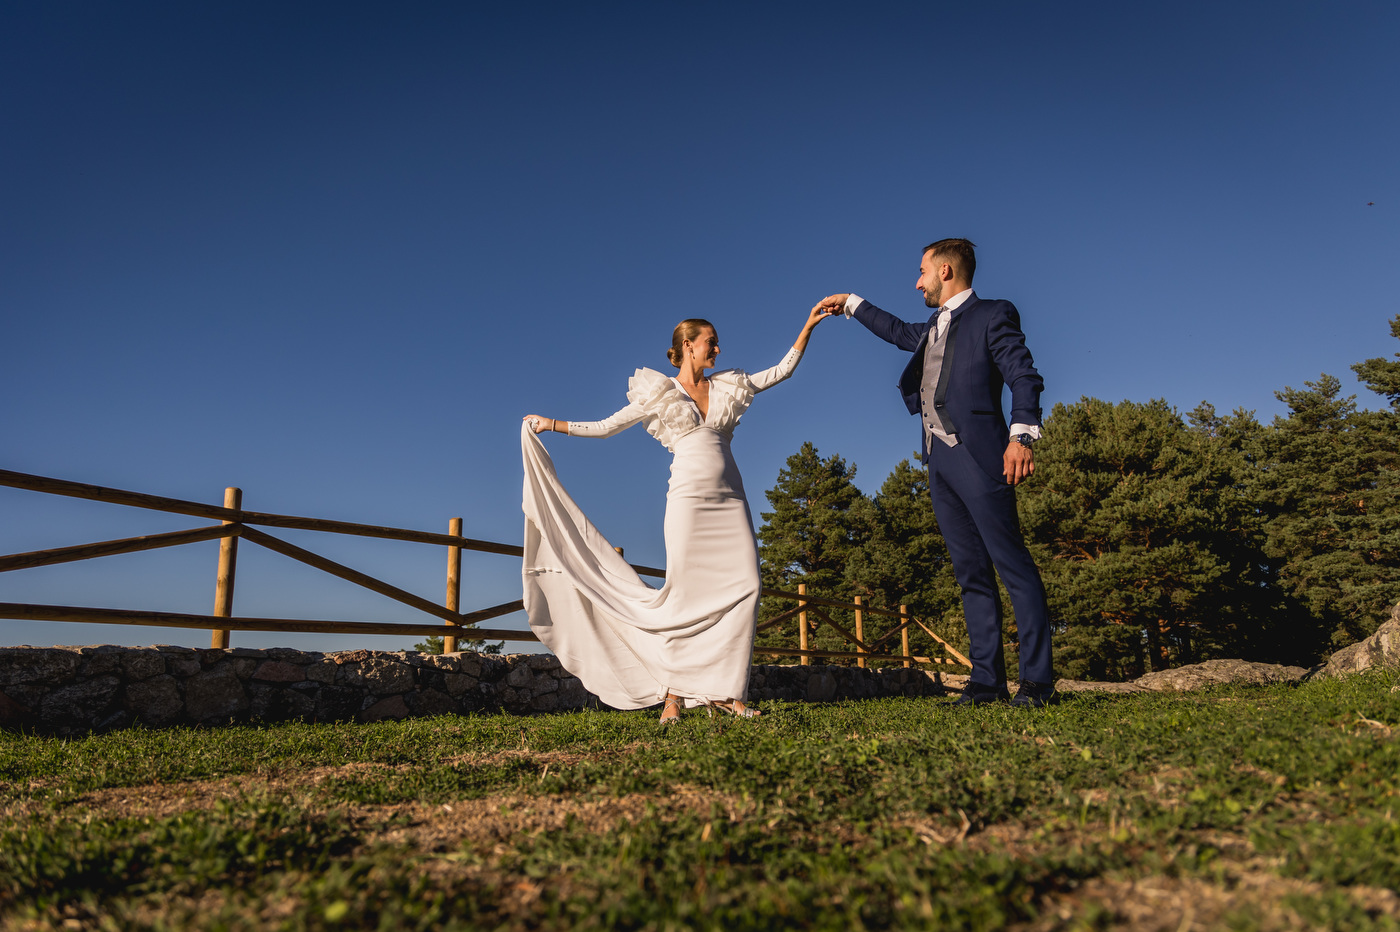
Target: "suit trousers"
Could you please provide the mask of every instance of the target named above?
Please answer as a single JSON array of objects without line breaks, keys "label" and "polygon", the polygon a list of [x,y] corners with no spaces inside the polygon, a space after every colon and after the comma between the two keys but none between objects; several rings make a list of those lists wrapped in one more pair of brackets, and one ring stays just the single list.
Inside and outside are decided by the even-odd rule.
[{"label": "suit trousers", "polygon": [[973,667],[972,682],[1000,689],[1007,683],[1002,638],[1002,608],[994,572],[999,573],[1010,597],[1019,639],[1020,679],[1053,684],[1050,631],[1045,591],[1041,577],[1022,536],[1016,506],[1015,489],[1002,478],[991,477],[975,460],[964,442],[952,447],[935,440],[929,453],[930,492],[935,514],[951,557],[954,572],[961,589]]}]

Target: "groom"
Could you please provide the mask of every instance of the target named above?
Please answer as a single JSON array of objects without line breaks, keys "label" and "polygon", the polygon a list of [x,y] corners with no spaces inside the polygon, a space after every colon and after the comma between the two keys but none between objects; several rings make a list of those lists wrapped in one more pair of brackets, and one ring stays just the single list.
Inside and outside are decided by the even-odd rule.
[{"label": "groom", "polygon": [[[897,383],[908,410],[922,421],[922,459],[928,469],[932,502],[962,593],[973,671],[957,704],[971,706],[1009,699],[1002,645],[1002,613],[994,568],[1010,593],[1020,644],[1020,687],[1011,705],[1037,708],[1059,701],[1054,689],[1047,604],[1041,577],[1023,540],[1017,514],[1014,487],[1034,472],[1033,444],[1040,438],[1040,396],[1044,384],[1025,345],[1018,312],[1009,301],[980,299],[971,288],[976,263],[973,243],[965,239],[943,239],[924,248],[917,285],[933,313],[926,322],[906,323],[853,294],[832,294],[820,303],[832,312],[855,318],[875,335],[913,355]],[[1002,407],[1003,386],[1010,386],[1012,424],[1008,430]]]}]

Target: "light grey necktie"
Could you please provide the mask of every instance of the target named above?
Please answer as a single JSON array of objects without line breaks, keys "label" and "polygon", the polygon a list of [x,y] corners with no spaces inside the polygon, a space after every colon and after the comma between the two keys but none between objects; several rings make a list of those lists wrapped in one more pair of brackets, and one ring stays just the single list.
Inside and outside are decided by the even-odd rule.
[{"label": "light grey necktie", "polygon": [[954,328],[950,310],[945,306],[939,309],[934,338],[929,340],[926,345],[921,393],[921,410],[927,437],[935,437],[950,447],[957,445],[959,441],[954,426],[944,411],[942,393],[946,388],[941,379],[945,362],[951,363],[948,351],[949,339]]}]

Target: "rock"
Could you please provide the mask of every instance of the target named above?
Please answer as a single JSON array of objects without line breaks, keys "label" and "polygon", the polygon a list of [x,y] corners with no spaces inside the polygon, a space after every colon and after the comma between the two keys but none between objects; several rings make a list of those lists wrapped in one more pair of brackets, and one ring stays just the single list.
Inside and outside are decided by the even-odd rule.
[{"label": "rock", "polygon": [[1056,682],[1055,687],[1057,691],[1063,693],[1100,692],[1118,694],[1128,694],[1144,692],[1148,690],[1134,682],[1127,682],[1121,683],[1111,682],[1078,681],[1062,679]]},{"label": "rock", "polygon": [[225,661],[233,670],[235,675],[241,680],[246,680],[250,678],[254,670],[260,665],[258,659],[245,656],[234,656]]},{"label": "rock", "polygon": [[13,700],[4,693],[0,691],[0,728],[18,729],[27,725],[32,721],[33,716],[29,708]]},{"label": "rock", "polygon": [[1224,684],[1266,685],[1276,683],[1298,683],[1309,673],[1305,668],[1252,662],[1234,659],[1219,659],[1146,674],[1133,683],[1146,691],[1183,691]]},{"label": "rock", "polygon": [[300,682],[306,679],[303,667],[283,661],[267,660],[258,666],[252,675],[253,679],[266,682],[291,683]]},{"label": "rock", "polygon": [[165,657],[158,651],[153,649],[134,649],[123,654],[121,658],[121,668],[127,679],[136,681],[145,680],[165,673],[166,667]]},{"label": "rock", "polygon": [[175,678],[169,675],[160,675],[153,678],[127,685],[125,691],[126,702],[130,710],[140,724],[154,726],[165,726],[179,721],[183,712],[183,706]]},{"label": "rock", "polygon": [[76,673],[80,660],[77,654],[59,649],[8,648],[0,650],[0,688],[21,683],[33,682],[56,683],[69,679]]},{"label": "rock", "polygon": [[128,727],[131,723],[131,716],[125,709],[117,709],[95,723],[94,730],[99,731],[113,730]]},{"label": "rock", "polygon": [[216,665],[189,678],[185,686],[186,711],[190,718],[197,722],[226,719],[247,712],[249,708],[249,700],[243,685],[231,664],[226,662]]},{"label": "rock", "polygon": [[43,700],[51,690],[48,686],[37,683],[13,685],[4,689],[9,698],[21,706],[33,711],[39,709]]},{"label": "rock", "polygon": [[308,666],[305,672],[308,679],[327,684],[334,684],[339,666],[333,660],[321,660]]},{"label": "rock", "polygon": [[544,712],[555,711],[558,707],[558,700],[556,694],[545,694],[541,695],[537,695],[530,701],[530,710],[538,712]]},{"label": "rock", "polygon": [[107,674],[116,673],[121,667],[123,648],[113,645],[93,645],[72,649],[82,657],[77,673],[78,677],[92,677]]},{"label": "rock", "polygon": [[1380,626],[1374,634],[1362,641],[1342,649],[1333,654],[1317,675],[1321,677],[1338,677],[1354,674],[1368,669],[1400,666],[1400,604],[1392,609],[1391,618]]},{"label": "rock", "polygon": [[353,719],[359,710],[363,695],[357,690],[341,686],[326,685],[320,689],[315,702],[315,716],[317,721],[343,721]]},{"label": "rock", "polygon": [[451,714],[457,714],[460,710],[458,704],[447,694],[434,689],[428,689],[406,695],[406,703],[415,715],[433,716]]},{"label": "rock", "polygon": [[315,716],[316,704],[314,697],[295,691],[261,683],[252,683],[247,687],[250,703],[250,713],[257,718],[267,721],[308,720]]},{"label": "rock", "polygon": [[505,679],[507,685],[519,689],[528,687],[534,679],[532,671],[527,664],[520,664],[513,667]]},{"label": "rock", "polygon": [[320,652],[305,652],[288,648],[270,648],[265,650],[268,659],[276,661],[299,664],[305,664],[319,662],[325,656]]},{"label": "rock", "polygon": [[459,654],[425,654],[419,656],[416,661],[419,665],[447,672],[455,673],[460,669]]},{"label": "rock", "polygon": [[826,671],[822,671],[808,677],[806,688],[806,697],[809,702],[823,702],[832,700],[836,696],[837,688],[836,678]]},{"label": "rock", "polygon": [[120,677],[108,674],[54,690],[44,698],[40,708],[40,719],[48,726],[88,728],[96,724],[105,714],[108,706],[120,687]]},{"label": "rock", "polygon": [[383,696],[404,693],[414,688],[414,670],[409,664],[395,660],[372,658],[365,658],[356,663],[342,666],[341,671],[344,685],[366,687],[376,695]]},{"label": "rock", "polygon": [[188,654],[166,655],[166,668],[169,673],[181,678],[193,676],[199,673],[202,668],[199,656],[193,652]]},{"label": "rock", "polygon": [[463,674],[447,673],[444,678],[446,690],[453,698],[459,698],[477,687],[477,681],[472,677]]},{"label": "rock", "polygon": [[359,719],[364,722],[374,722],[386,720],[396,720],[408,717],[410,712],[402,695],[393,695],[388,698],[380,700],[359,715]]},{"label": "rock", "polygon": [[571,677],[560,681],[559,691],[557,695],[558,708],[574,709],[584,707],[592,697],[577,678]]},{"label": "rock", "polygon": [[941,673],[940,676],[945,692],[950,693],[958,693],[960,694],[970,680],[970,674],[959,674]]}]

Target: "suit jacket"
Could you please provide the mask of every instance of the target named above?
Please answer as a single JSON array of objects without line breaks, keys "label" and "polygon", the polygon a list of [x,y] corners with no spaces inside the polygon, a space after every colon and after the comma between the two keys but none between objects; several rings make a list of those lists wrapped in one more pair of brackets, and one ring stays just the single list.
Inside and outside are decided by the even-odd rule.
[{"label": "suit jacket", "polygon": [[[1017,309],[1009,301],[981,299],[974,294],[951,312],[950,330],[942,374],[936,391],[939,407],[976,461],[993,477],[1003,478],[1003,455],[1009,440],[1008,421],[1003,412],[1003,386],[1010,386],[1011,402],[1010,423],[1041,424],[1040,396],[1044,385],[1026,345]],[[925,346],[939,313],[936,309],[926,322],[908,323],[863,300],[853,311],[853,316],[875,335],[913,354],[897,384],[910,414],[920,414]],[[921,459],[928,465],[929,453],[921,420]]]}]

